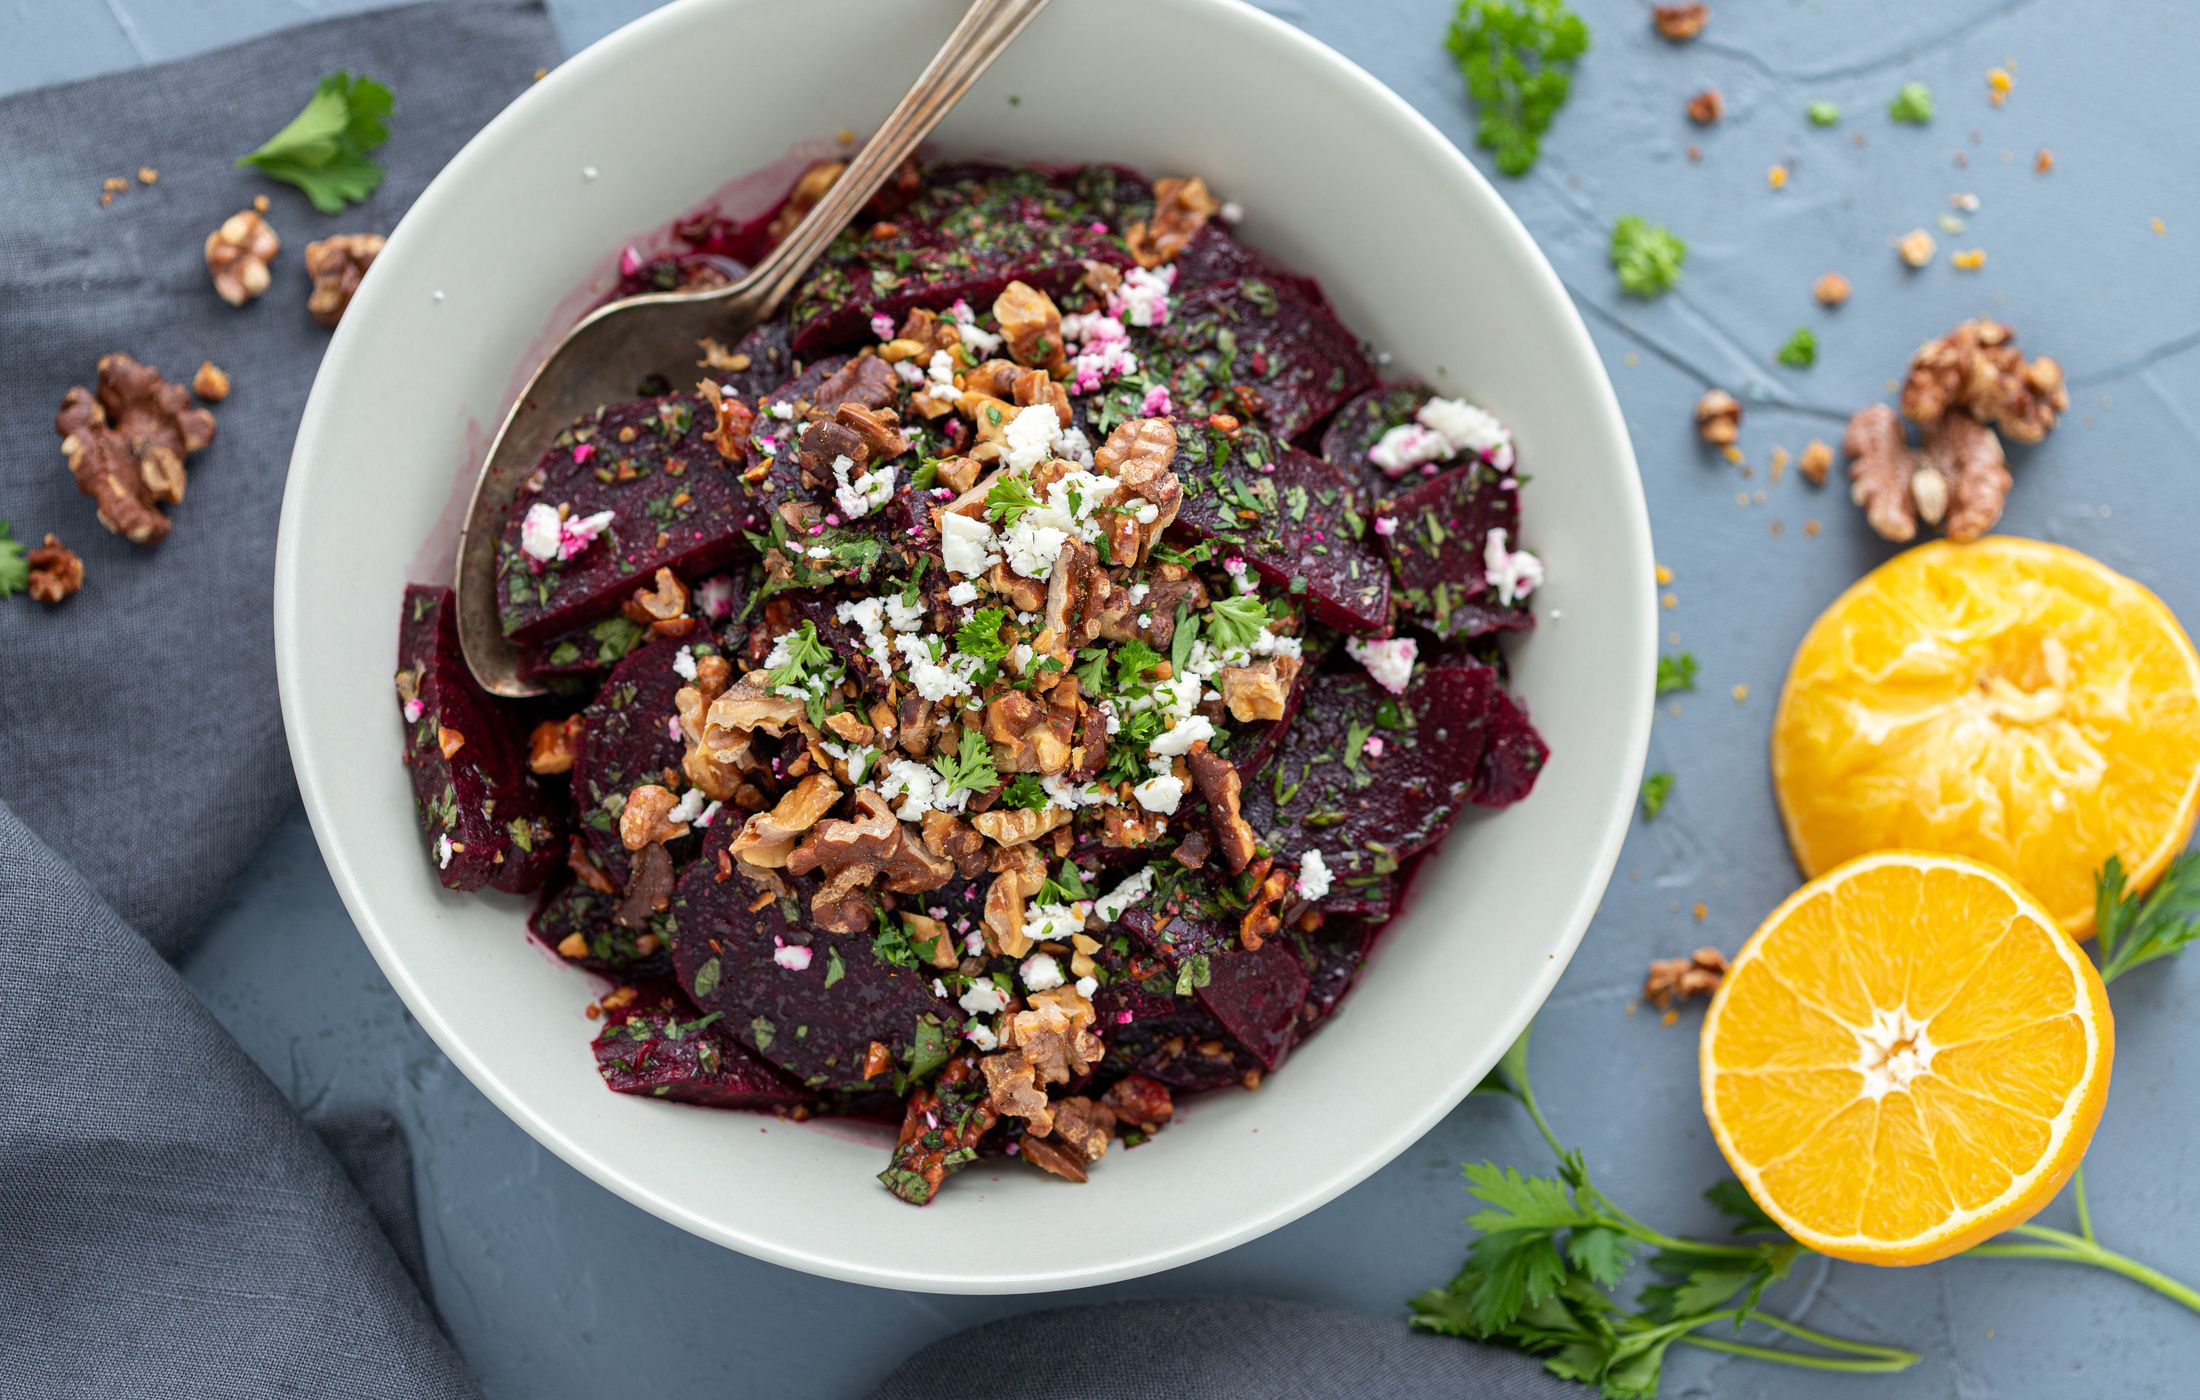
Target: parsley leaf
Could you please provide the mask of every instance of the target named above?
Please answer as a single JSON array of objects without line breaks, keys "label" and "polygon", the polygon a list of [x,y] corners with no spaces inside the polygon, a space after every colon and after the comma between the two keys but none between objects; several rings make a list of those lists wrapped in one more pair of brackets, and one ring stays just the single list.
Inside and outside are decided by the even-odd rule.
[{"label": "parsley leaf", "polygon": [[1824,127],[1833,126],[1841,120],[1841,109],[1835,104],[1829,101],[1820,100],[1811,102],[1806,109],[1806,116],[1813,125]]},{"label": "parsley leaf", "polygon": [[1808,368],[1816,362],[1817,343],[1814,331],[1809,326],[1801,326],[1794,332],[1775,354],[1775,359],[1782,365],[1797,368]]},{"label": "parsley leaf", "polygon": [[1209,636],[1224,652],[1249,648],[1265,629],[1269,620],[1267,608],[1258,597],[1250,594],[1242,594],[1215,600],[1210,607]]},{"label": "parsley leaf", "polygon": [[775,691],[786,688],[807,689],[812,677],[832,667],[833,655],[817,635],[813,622],[805,620],[797,630],[787,635],[787,660],[766,673],[768,687]]},{"label": "parsley leaf", "polygon": [[1889,117],[1896,121],[1911,124],[1926,124],[1934,116],[1934,103],[1929,89],[1924,83],[1912,81],[1902,86],[1888,107]]},{"label": "parsley leaf", "polygon": [[379,186],[384,172],[367,154],[388,139],[384,120],[394,107],[391,90],[376,80],[339,71],[324,78],[299,114],[259,148],[235,162],[240,166],[254,166],[268,177],[301,188],[320,212],[334,213],[366,199]]},{"label": "parsley leaf", "polygon": [[1541,137],[1569,96],[1573,64],[1590,46],[1589,27],[1560,0],[1461,0],[1445,43],[1460,69],[1468,94],[1479,109],[1476,143],[1493,152],[1499,170],[1514,177],[1526,173],[1538,160]]},{"label": "parsley leaf", "polygon": [[1001,780],[993,765],[990,743],[976,731],[965,727],[962,731],[958,752],[954,754],[936,753],[930,763],[947,785],[941,797],[950,797],[957,791],[986,792],[997,786]]},{"label": "parsley leaf", "polygon": [[1687,252],[1687,244],[1664,226],[1651,223],[1636,214],[1622,215],[1611,228],[1609,258],[1625,293],[1648,299],[1663,294],[1677,284]]},{"label": "parsley leaf", "polygon": [[11,521],[0,519],[0,598],[6,598],[24,590],[28,586],[29,569],[26,552],[23,544],[13,538]]},{"label": "parsley leaf", "polygon": [[2096,939],[2103,981],[2109,981],[2145,963],[2183,951],[2200,933],[2200,852],[2188,851],[2174,860],[2148,894],[2127,893],[2127,880],[2120,858],[2112,855],[2098,874],[2096,900]]},{"label": "parsley leaf", "polygon": [[1015,524],[1025,512],[1038,507],[1042,504],[1031,492],[1028,482],[1021,476],[1003,475],[987,491],[985,515],[989,518],[1011,526]]},{"label": "parsley leaf", "polygon": [[1004,608],[990,607],[978,610],[957,631],[955,640],[958,651],[983,661],[996,662],[1006,657],[1010,645],[1001,633],[1008,617]]},{"label": "parsley leaf", "polygon": [[1140,691],[1151,689],[1144,673],[1159,665],[1164,659],[1141,639],[1134,637],[1117,646],[1115,652],[1116,682],[1118,689],[1136,689]]},{"label": "parsley leaf", "polygon": [[1659,656],[1657,664],[1655,694],[1661,696],[1680,691],[1694,691],[1698,664],[1692,653],[1683,652],[1673,656]]},{"label": "parsley leaf", "polygon": [[1038,810],[1044,808],[1050,800],[1040,779],[1032,773],[1022,773],[1017,775],[1007,783],[998,800],[998,805],[1023,810]]},{"label": "parsley leaf", "polygon": [[1648,774],[1643,779],[1640,792],[1640,804],[1646,821],[1657,818],[1665,804],[1675,779],[1673,773],[1660,771]]}]

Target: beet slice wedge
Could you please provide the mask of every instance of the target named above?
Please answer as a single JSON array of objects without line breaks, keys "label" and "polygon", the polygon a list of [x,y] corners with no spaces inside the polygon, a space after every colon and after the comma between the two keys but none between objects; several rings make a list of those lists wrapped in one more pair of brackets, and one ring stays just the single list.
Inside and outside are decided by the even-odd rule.
[{"label": "beet slice wedge", "polygon": [[1405,490],[1380,508],[1396,525],[1382,541],[1394,580],[1393,595],[1401,606],[1445,640],[1530,629],[1535,621],[1524,600],[1503,601],[1488,580],[1485,552],[1492,530],[1505,530],[1508,545],[1519,547],[1519,491],[1511,474],[1479,464],[1454,469]]},{"label": "beet slice wedge", "polygon": [[403,598],[397,654],[397,702],[405,734],[404,760],[410,772],[420,826],[441,884],[455,890],[497,889],[521,894],[539,887],[560,864],[565,832],[556,810],[528,772],[508,715],[474,682],[459,647],[452,589],[408,584]]},{"label": "beet slice wedge", "polygon": [[1129,1073],[1143,1074],[1179,1090],[1202,1091],[1242,1084],[1247,1074],[1259,1066],[1258,1059],[1229,1036],[1222,1024],[1206,1006],[1194,999],[1175,1003],[1174,1009],[1141,1017],[1114,1029],[1108,1040],[1107,1064]]},{"label": "beet slice wedge", "polygon": [[1009,281],[1020,280],[1051,295],[1063,294],[1081,278],[1086,259],[1126,267],[1132,262],[1120,230],[1150,210],[1152,192],[1142,179],[1113,166],[1089,166],[1061,172],[973,163],[929,168],[924,173],[925,187],[909,207],[888,223],[849,229],[833,242],[791,299],[789,317],[796,354],[878,338],[869,323],[883,314],[897,325],[912,307],[944,308],[961,299],[982,315]]},{"label": "beet slice wedge", "polygon": [[[522,492],[510,509],[498,544],[497,567],[500,620],[506,635],[523,644],[547,641],[617,609],[636,588],[647,585],[661,566],[691,577],[748,552],[747,535],[763,526],[755,503],[742,489],[738,472],[708,439],[716,424],[713,409],[694,396],[677,394],[607,406],[563,432],[538,465],[539,488]],[[536,504],[564,508],[573,520],[611,511],[610,526],[563,561],[538,559],[521,548],[523,522]]]},{"label": "beet slice wedge", "polygon": [[1177,417],[1178,452],[1173,467],[1184,496],[1174,529],[1195,539],[1212,540],[1218,556],[1242,555],[1268,581],[1304,598],[1317,619],[1354,634],[1382,634],[1389,629],[1390,576],[1381,555],[1364,536],[1368,528],[1363,503],[1337,468],[1252,427],[1241,427],[1233,434],[1202,420]]},{"label": "beet slice wedge", "polygon": [[[1393,697],[1364,675],[1324,676],[1268,769],[1267,780],[1247,786],[1241,811],[1275,858],[1298,865],[1308,850],[1320,850],[1336,891],[1360,891],[1387,882],[1404,859],[1437,843],[1448,830],[1473,794],[1503,693],[1488,667],[1439,667],[1420,670],[1402,697]],[[1384,740],[1379,757],[1365,752],[1370,736]]]},{"label": "beet slice wedge", "polygon": [[[870,936],[835,934],[809,926],[805,887],[794,898],[772,898],[751,909],[760,892],[737,872],[721,880],[716,855],[728,846],[739,825],[729,821],[711,829],[702,856],[683,872],[672,900],[674,958],[679,984],[704,1011],[722,1012],[727,1034],[812,1090],[863,1090],[865,1053],[874,1040],[888,1047],[896,1071],[918,1079],[943,1063],[959,1040],[960,1009],[932,992],[933,969],[895,966],[872,953]],[[806,963],[799,954],[775,956],[795,947],[808,952]]]},{"label": "beet slice wedge", "polygon": [[1411,380],[1371,388],[1339,408],[1320,439],[1320,455],[1347,473],[1371,500],[1389,494],[1412,482],[1395,479],[1376,466],[1368,454],[1390,429],[1412,421],[1416,412],[1433,395],[1425,385]]},{"label": "beet slice wedge", "polygon": [[669,913],[655,916],[645,928],[624,928],[613,919],[620,898],[573,882],[543,900],[529,919],[529,931],[538,941],[575,967],[625,981],[670,979],[672,973]]},{"label": "beet slice wedge", "polygon": [[1309,990],[1294,1033],[1295,1042],[1302,1042],[1328,1021],[1360,976],[1383,922],[1380,918],[1366,921],[1332,918],[1310,935],[1291,930],[1284,935],[1296,950],[1309,978]]},{"label": "beet slice wedge", "polygon": [[1326,297],[1315,279],[1280,268],[1236,238],[1223,223],[1209,220],[1174,259],[1175,277],[1172,291],[1179,296],[1207,287],[1249,279],[1286,287],[1309,302],[1327,306]]},{"label": "beet slice wedge", "polygon": [[610,668],[648,638],[648,631],[621,614],[615,613],[546,640],[522,647],[520,667],[523,676],[544,681],[594,674]]},{"label": "beet slice wedge", "polygon": [[599,1073],[612,1091],[704,1106],[755,1111],[790,1110],[812,1098],[801,1086],[750,1054],[721,1029],[722,1016],[717,1013],[698,1014],[671,992],[616,1010],[592,1043]]},{"label": "beet slice wedge", "polygon": [[1229,1034],[1269,1072],[1279,1067],[1295,1042],[1294,1033],[1311,984],[1297,951],[1288,941],[1272,938],[1254,950],[1233,950],[1210,960],[1209,980],[1197,990],[1197,996]]},{"label": "beet slice wedge", "polygon": [[1477,805],[1495,808],[1505,807],[1528,796],[1549,756],[1549,749],[1531,723],[1524,702],[1501,688],[1495,692],[1489,716],[1488,740],[1476,773],[1471,795]]},{"label": "beet slice wedge", "polygon": [[[620,838],[617,826],[629,792],[637,786],[654,782],[680,794],[687,787],[679,772],[686,746],[676,729],[675,693],[688,682],[679,669],[683,650],[692,658],[716,651],[714,638],[700,630],[684,638],[660,638],[636,649],[615,666],[581,716],[581,736],[571,777],[578,832],[587,851],[614,885],[624,888],[631,859]],[[691,836],[673,844],[675,860],[687,854],[695,844]]]}]

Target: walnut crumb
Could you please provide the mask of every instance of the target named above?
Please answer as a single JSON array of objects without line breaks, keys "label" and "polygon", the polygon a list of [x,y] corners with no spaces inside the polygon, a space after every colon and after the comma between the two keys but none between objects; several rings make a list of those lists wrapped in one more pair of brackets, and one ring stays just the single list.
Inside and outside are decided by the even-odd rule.
[{"label": "walnut crumb", "polygon": [[1673,43],[1687,42],[1697,37],[1707,24],[1710,12],[1708,4],[1702,3],[1656,4],[1652,10],[1653,25],[1659,36]]},{"label": "walnut crumb", "polygon": [[326,326],[336,326],[349,305],[361,281],[387,242],[383,234],[342,234],[308,244],[305,253],[306,270],[315,282],[307,308],[314,321]]},{"label": "walnut crumb", "polygon": [[1706,89],[1692,96],[1687,105],[1687,114],[1691,121],[1699,125],[1711,125],[1721,120],[1724,114],[1723,95],[1717,89]]},{"label": "walnut crumb", "polygon": [[1820,277],[1813,286],[1813,296],[1822,306],[1835,307],[1845,304],[1851,293],[1851,285],[1848,279],[1840,273],[1829,271]]},{"label": "walnut crumb", "polygon": [[1902,236],[1895,243],[1898,254],[1904,263],[1914,269],[1921,269],[1930,263],[1936,250],[1937,244],[1931,233],[1919,227]]},{"label": "walnut crumb", "polygon": [[271,282],[269,264],[281,248],[281,239],[257,210],[245,210],[231,216],[205,239],[204,256],[214,287],[224,301],[238,307],[266,292]]},{"label": "walnut crumb", "polygon": [[1675,1001],[1709,997],[1718,988],[1728,968],[1727,959],[1716,948],[1702,947],[1687,957],[1654,960],[1650,963],[1643,989],[1643,998],[1659,1010],[1669,1010]]},{"label": "walnut crumb", "polygon": [[1736,442],[1743,409],[1739,401],[1722,389],[1709,389],[1699,400],[1694,411],[1699,433],[1703,440],[1714,445],[1729,446]]},{"label": "walnut crumb", "polygon": [[1829,444],[1819,439],[1812,439],[1804,446],[1797,463],[1798,469],[1804,477],[1814,485],[1823,485],[1833,461],[1833,453]]},{"label": "walnut crumb", "polygon": [[193,376],[192,390],[200,399],[210,402],[220,402],[228,397],[232,385],[228,374],[209,360],[203,362]]},{"label": "walnut crumb", "polygon": [[29,568],[27,591],[32,599],[48,604],[58,604],[81,589],[85,569],[79,556],[62,544],[55,534],[49,532],[44,535],[43,544],[28,551],[26,561]]}]

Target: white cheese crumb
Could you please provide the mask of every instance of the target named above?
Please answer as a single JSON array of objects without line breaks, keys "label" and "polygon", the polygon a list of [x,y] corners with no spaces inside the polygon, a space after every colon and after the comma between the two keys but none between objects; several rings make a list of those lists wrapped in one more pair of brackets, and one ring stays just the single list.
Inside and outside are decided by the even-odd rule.
[{"label": "white cheese crumb", "polygon": [[699,817],[707,801],[706,795],[699,789],[691,788],[686,791],[678,802],[665,814],[665,821],[674,824],[692,823]]},{"label": "white cheese crumb", "polygon": [[692,682],[697,678],[697,668],[692,647],[684,645],[676,650],[671,666],[682,679]]},{"label": "white cheese crumb", "polygon": [[1408,637],[1379,640],[1349,639],[1346,644],[1348,654],[1359,661],[1379,686],[1393,694],[1403,694],[1410,682],[1417,655],[1417,640]]},{"label": "white cheese crumb", "polygon": [[1164,814],[1174,814],[1184,794],[1184,782],[1172,773],[1159,773],[1133,788],[1133,795],[1140,806],[1149,811]]},{"label": "white cheese crumb", "polygon": [[950,573],[971,577],[979,576],[1001,559],[994,530],[986,522],[966,515],[950,512],[941,517],[941,544],[943,564]]},{"label": "white cheese crumb", "polygon": [[1008,1002],[1008,996],[991,979],[981,978],[973,983],[960,997],[958,1003],[963,1010],[972,1015],[992,1015],[1004,1010]]},{"label": "white cheese crumb", "polygon": [[1331,890],[1332,876],[1319,849],[1309,849],[1299,855],[1299,870],[1296,881],[1296,890],[1301,897],[1310,901],[1319,900]]},{"label": "white cheese crumb", "polygon": [[1143,901],[1150,895],[1154,881],[1154,870],[1150,866],[1141,869],[1121,882],[1113,889],[1094,902],[1092,914],[1103,926],[1116,923],[1128,909]]},{"label": "white cheese crumb", "polygon": [[1174,727],[1157,736],[1149,746],[1151,753],[1161,756],[1177,756],[1186,753],[1194,744],[1203,740],[1211,741],[1216,734],[1212,723],[1203,716],[1194,715],[1181,721]]},{"label": "white cheese crumb", "polygon": [[1020,974],[1026,988],[1034,992],[1049,990],[1061,986],[1065,979],[1059,962],[1051,953],[1039,952],[1024,960],[1020,968]]},{"label": "white cheese crumb", "polygon": [[1532,593],[1545,580],[1541,561],[1527,551],[1507,549],[1507,532],[1501,528],[1492,528],[1486,538],[1484,557],[1486,581],[1498,592],[1500,605],[1508,606]]},{"label": "white cheese crumb", "polygon": [[773,960],[781,968],[792,971],[804,971],[810,966],[814,955],[811,947],[795,944],[786,944],[774,950]]},{"label": "white cheese crumb", "polygon": [[947,596],[950,602],[958,606],[970,606],[978,600],[979,592],[975,584],[967,581],[954,584],[948,591]]},{"label": "white cheese crumb", "polygon": [[1081,978],[1075,983],[1075,987],[1079,994],[1089,1000],[1098,990],[1098,983],[1096,978],[1089,975]]},{"label": "white cheese crumb", "polygon": [[831,467],[836,483],[834,498],[844,515],[851,519],[862,518],[886,503],[892,497],[897,471],[892,465],[882,465],[870,471],[851,477],[855,463],[844,454],[835,457]]}]

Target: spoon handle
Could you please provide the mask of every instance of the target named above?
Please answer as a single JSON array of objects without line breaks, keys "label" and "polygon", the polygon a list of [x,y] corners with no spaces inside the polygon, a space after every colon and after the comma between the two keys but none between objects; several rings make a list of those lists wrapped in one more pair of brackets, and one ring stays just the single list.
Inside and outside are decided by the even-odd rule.
[{"label": "spoon handle", "polygon": [[823,251],[1045,4],[1048,0],[975,0],[927,67],[802,222],[747,277],[758,319],[770,317]]}]

